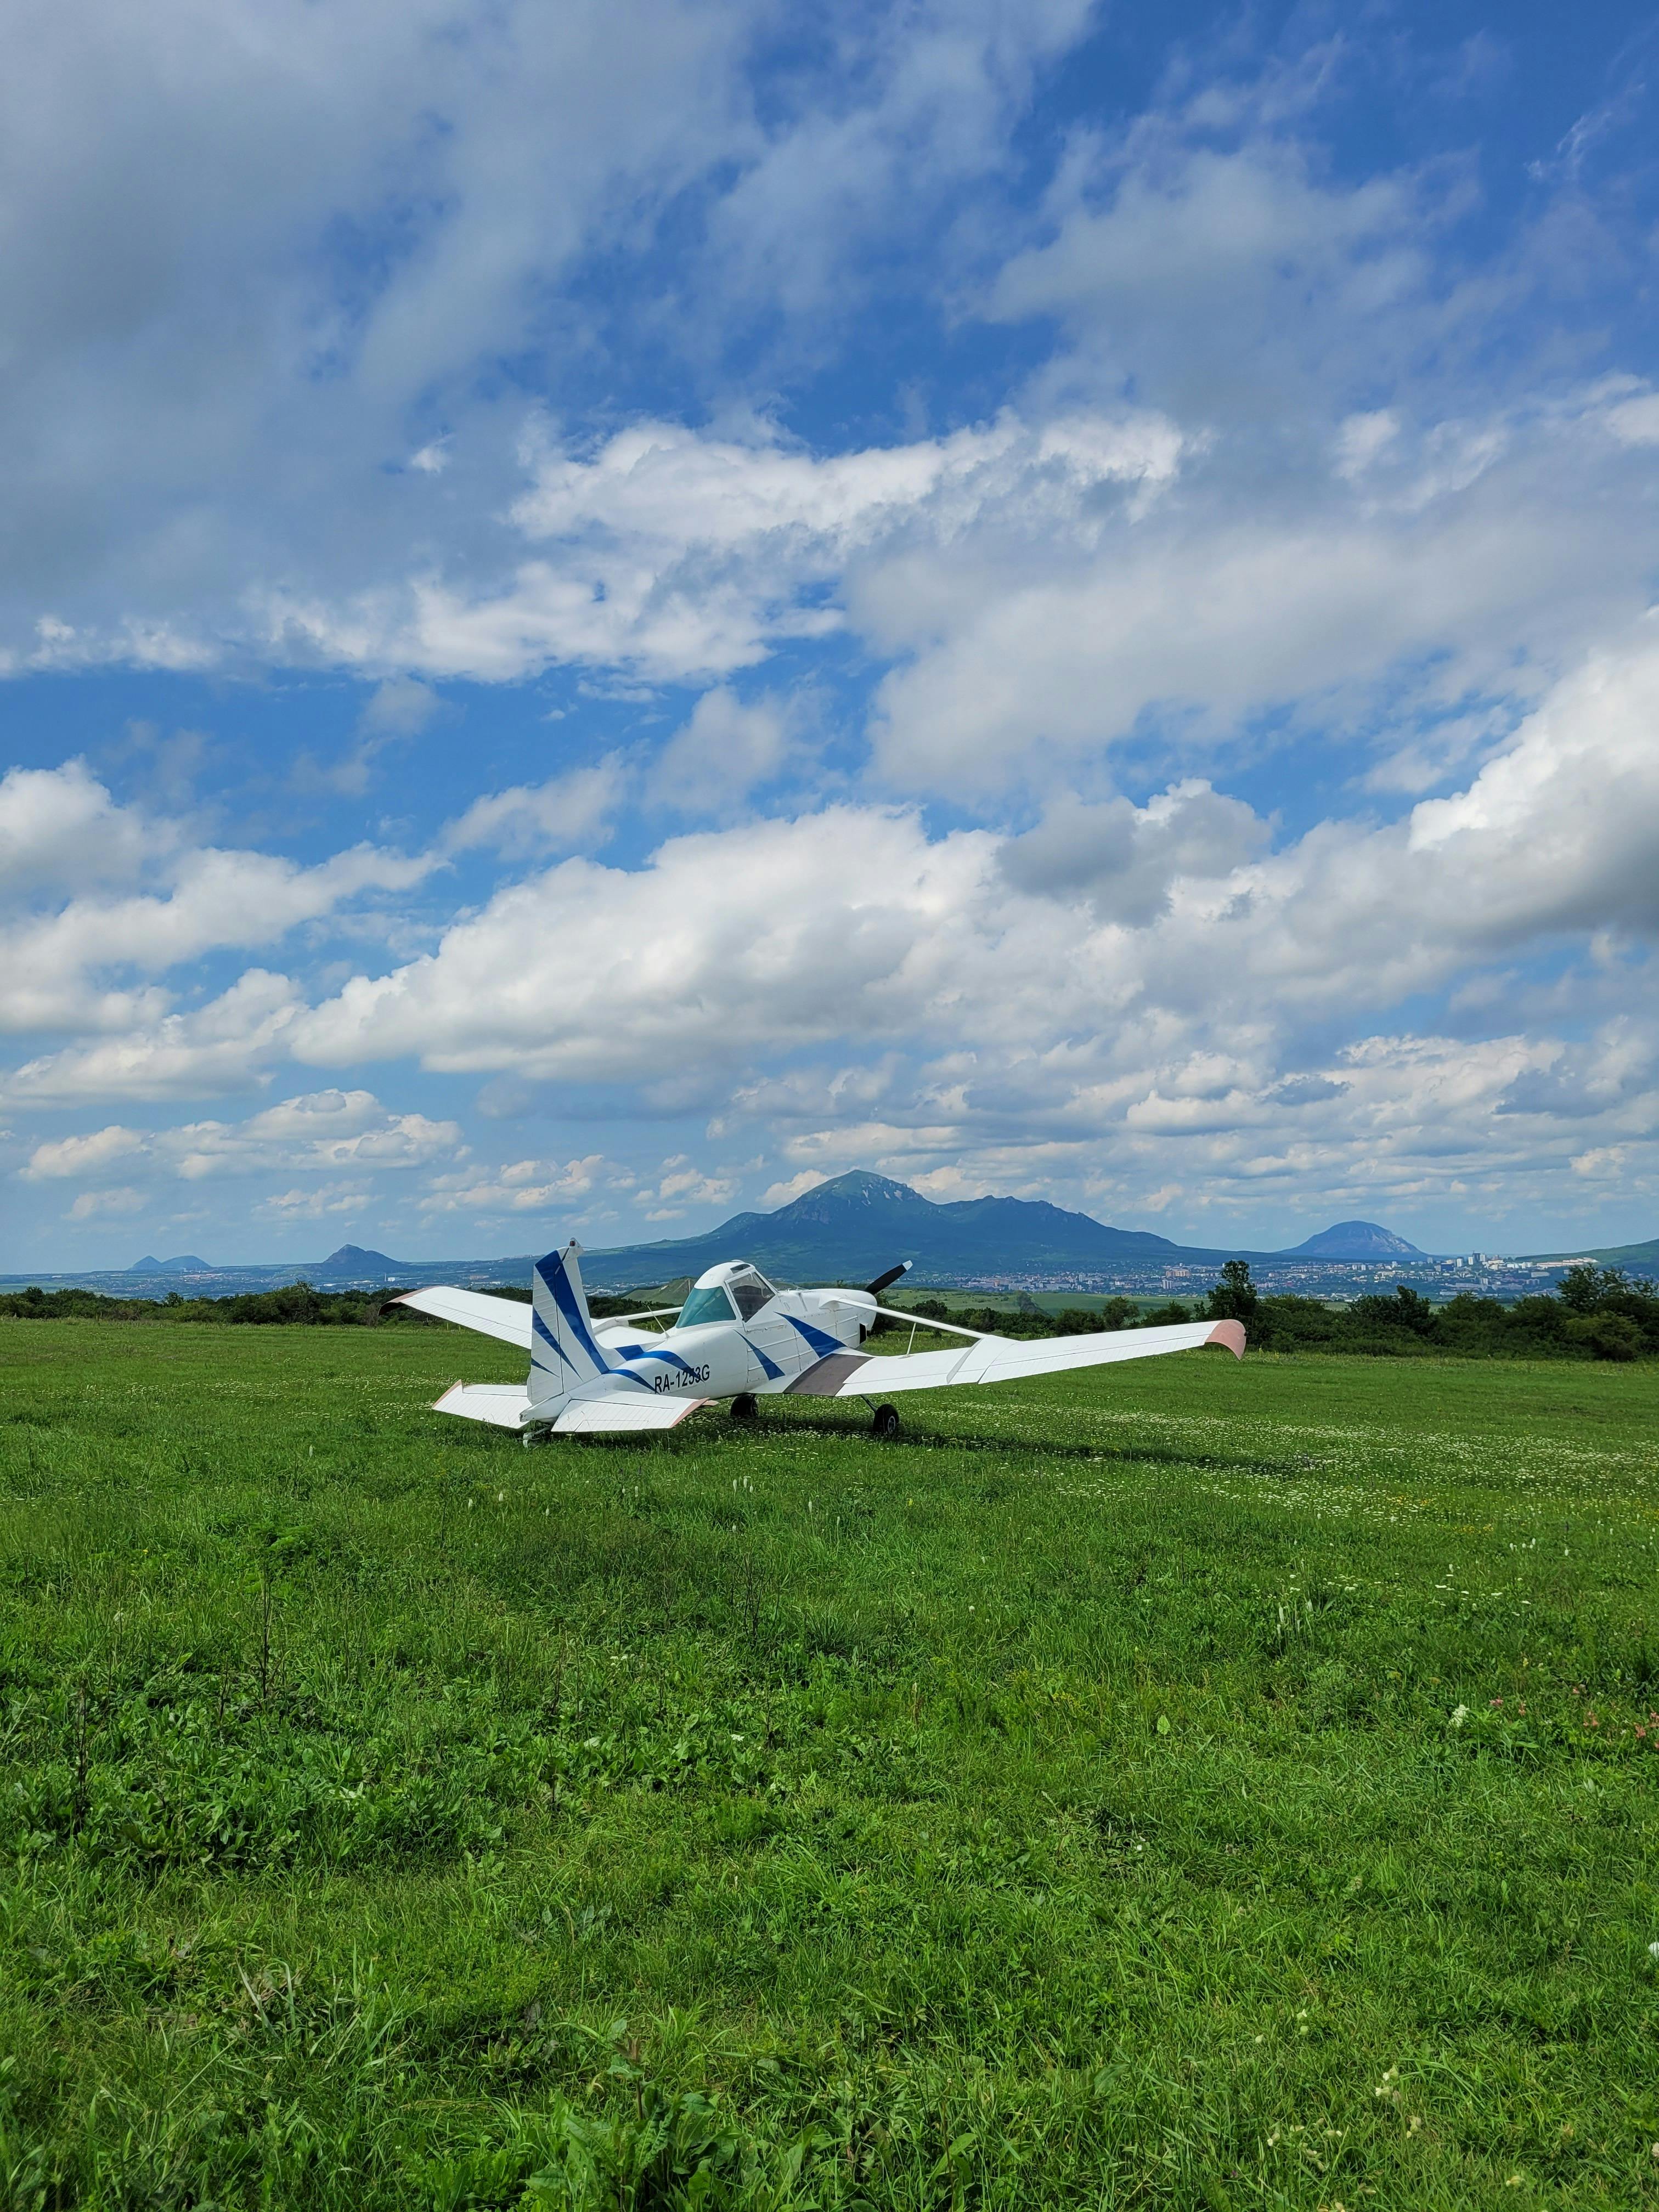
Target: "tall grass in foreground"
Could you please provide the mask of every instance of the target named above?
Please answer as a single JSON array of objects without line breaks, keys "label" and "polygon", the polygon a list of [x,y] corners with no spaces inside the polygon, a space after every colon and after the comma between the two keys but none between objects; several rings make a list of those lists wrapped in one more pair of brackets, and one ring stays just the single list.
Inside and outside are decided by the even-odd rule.
[{"label": "tall grass in foreground", "polygon": [[1633,1369],[1186,1359],[912,1402],[897,1444],[873,1443],[854,1407],[772,1404],[753,1429],[706,1415],[664,1442],[521,1449],[422,1410],[454,1372],[513,1374],[507,1349],[422,1332],[257,1332],[0,1323],[0,2204],[14,2206],[1434,2206],[1659,2203],[1659,1900],[1654,1885],[1659,1373]]}]

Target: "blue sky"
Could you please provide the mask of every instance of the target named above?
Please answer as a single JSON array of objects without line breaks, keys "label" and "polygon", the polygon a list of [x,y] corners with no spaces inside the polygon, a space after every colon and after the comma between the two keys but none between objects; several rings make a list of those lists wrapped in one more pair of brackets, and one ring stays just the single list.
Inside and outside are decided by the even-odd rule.
[{"label": "blue sky", "polygon": [[686,1233],[861,1164],[950,1196],[1037,1195],[1169,1235],[1274,1245],[1356,1214],[1436,1249],[1547,1249],[1650,1235],[1659,1224],[1659,811],[1657,17],[1626,7],[1103,8],[1063,0],[840,9],[619,0],[604,7],[84,2],[32,9],[4,83],[0,576],[0,1162],[9,1267],[119,1266],[143,1251],[302,1259],[349,1239],[432,1258]]}]

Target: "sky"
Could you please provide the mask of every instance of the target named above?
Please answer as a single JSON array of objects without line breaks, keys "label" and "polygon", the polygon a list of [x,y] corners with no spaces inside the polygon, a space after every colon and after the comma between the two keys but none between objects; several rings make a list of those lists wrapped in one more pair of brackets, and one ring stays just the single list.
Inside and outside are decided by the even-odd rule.
[{"label": "sky", "polygon": [[1659,15],[1627,5],[1093,6],[1085,0],[933,0],[809,9],[784,0],[23,0],[0,88],[0,1120],[1,1267],[79,1270],[191,1251],[217,1264],[319,1256],[348,1239],[415,1260],[684,1236],[865,1166],[941,1199],[1013,1194],[1189,1240],[1273,1248],[1358,1215],[1438,1250],[1566,1250],[1659,1231]]}]

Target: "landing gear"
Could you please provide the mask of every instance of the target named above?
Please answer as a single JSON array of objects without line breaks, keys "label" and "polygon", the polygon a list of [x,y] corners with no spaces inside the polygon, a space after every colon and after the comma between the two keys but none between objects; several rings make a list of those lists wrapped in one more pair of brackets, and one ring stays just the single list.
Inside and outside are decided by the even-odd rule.
[{"label": "landing gear", "polygon": [[731,1419],[740,1421],[754,1420],[757,1413],[757,1403],[754,1395],[748,1394],[740,1394],[732,1401],[730,1407]]},{"label": "landing gear", "polygon": [[900,1427],[900,1419],[896,1410],[890,1405],[883,1405],[877,1408],[872,1415],[872,1433],[875,1437],[890,1440],[897,1436]]}]

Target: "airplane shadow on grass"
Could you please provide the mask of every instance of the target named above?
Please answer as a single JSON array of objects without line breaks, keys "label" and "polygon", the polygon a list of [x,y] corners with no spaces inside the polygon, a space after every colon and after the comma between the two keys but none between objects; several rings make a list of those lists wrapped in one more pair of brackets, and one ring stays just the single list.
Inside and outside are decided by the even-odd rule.
[{"label": "airplane shadow on grass", "polygon": [[991,1455],[1033,1462],[1148,1466],[1282,1480],[1316,1474],[1320,1465],[1298,1454],[1280,1460],[1255,1453],[1203,1451],[1144,1441],[1121,1447],[939,1430],[907,1421],[895,1439],[872,1437],[866,1420],[822,1415],[797,1415],[784,1422],[768,1419],[763,1411],[750,1420],[739,1421],[719,1414],[648,1438],[624,1435],[550,1438],[542,1449],[580,1444],[584,1449],[636,1454],[646,1442],[677,1455],[724,1441],[782,1443],[804,1437],[891,1450],[901,1448]]}]

